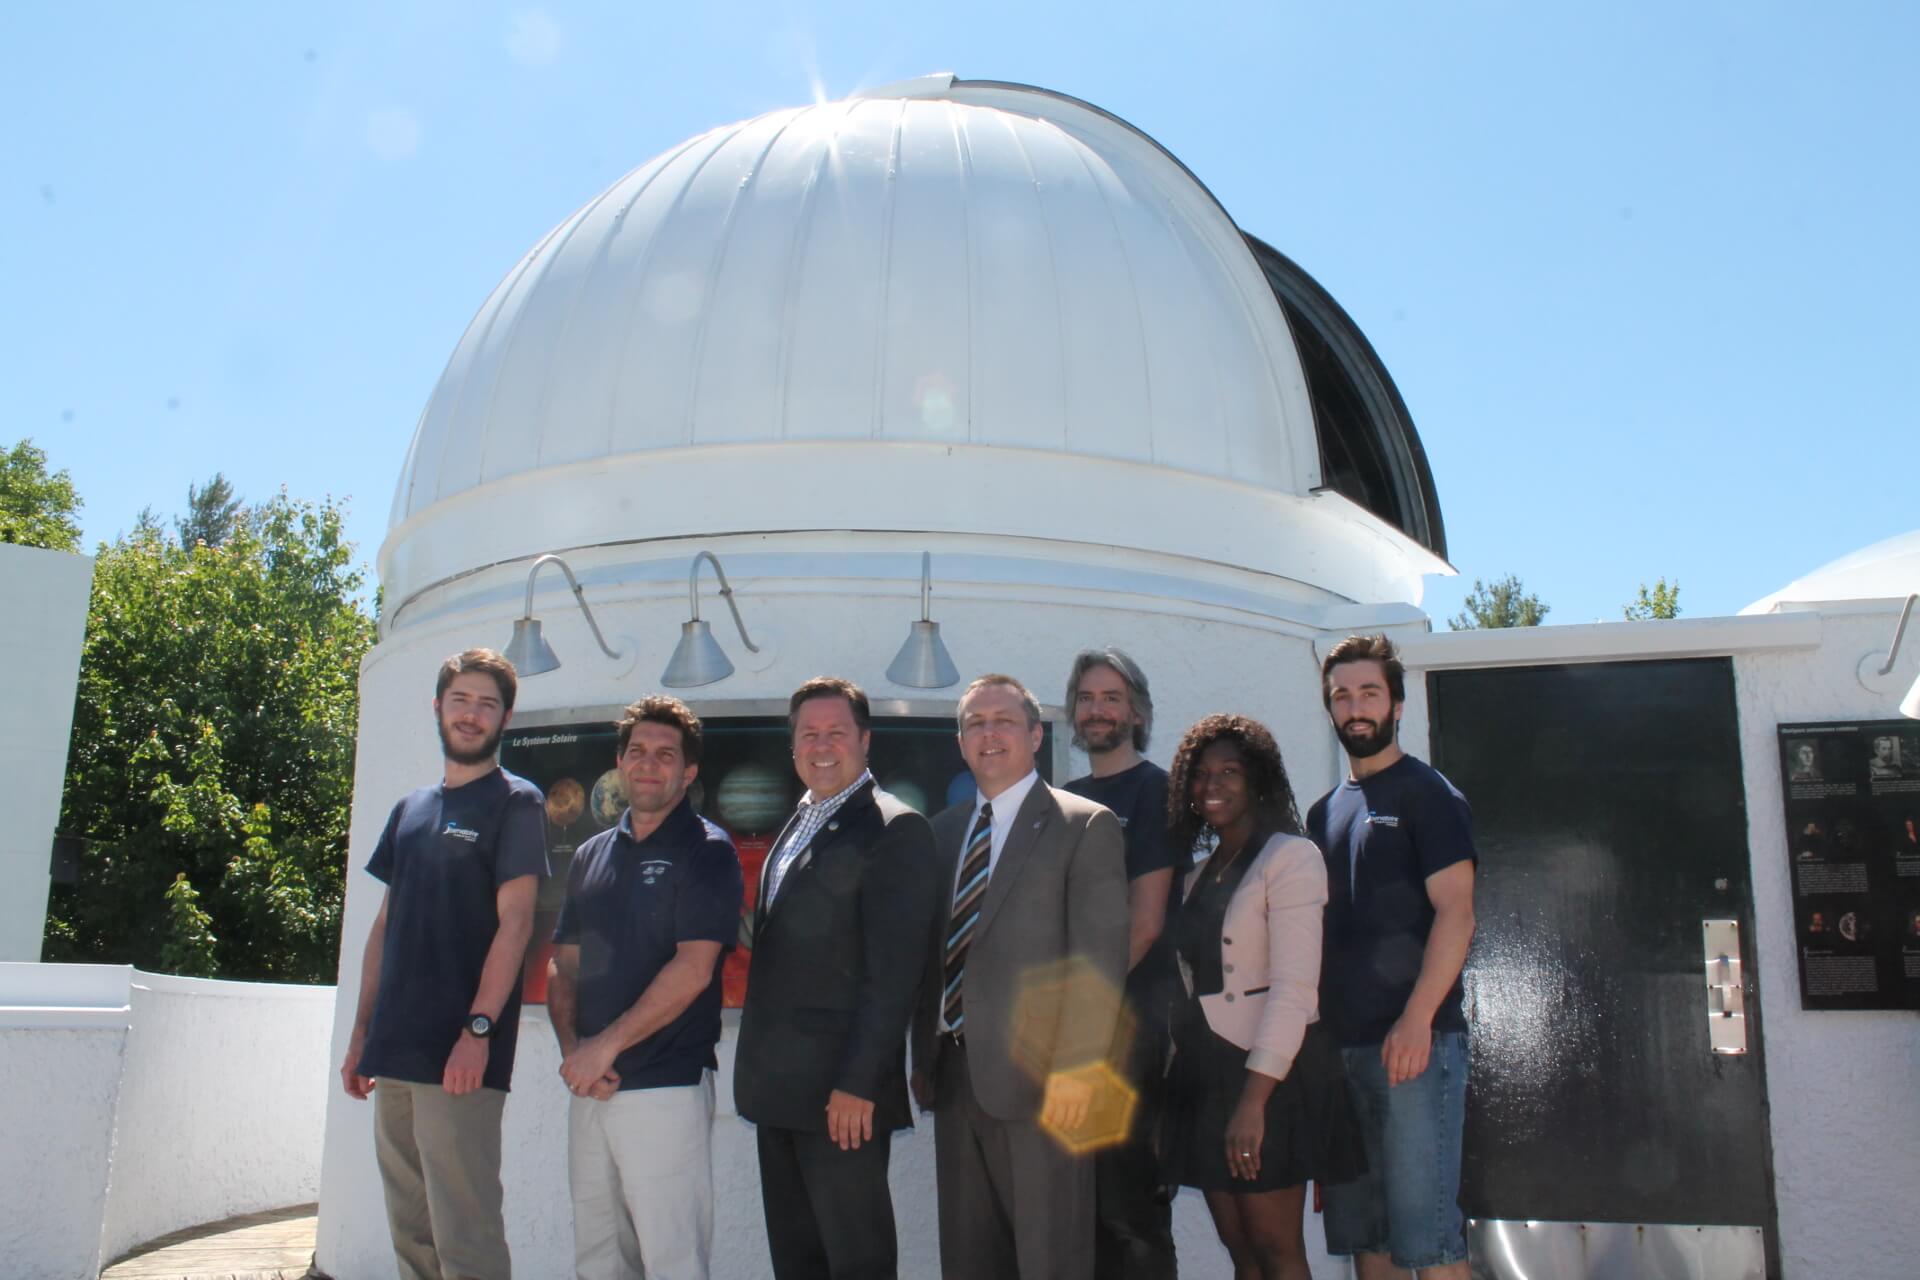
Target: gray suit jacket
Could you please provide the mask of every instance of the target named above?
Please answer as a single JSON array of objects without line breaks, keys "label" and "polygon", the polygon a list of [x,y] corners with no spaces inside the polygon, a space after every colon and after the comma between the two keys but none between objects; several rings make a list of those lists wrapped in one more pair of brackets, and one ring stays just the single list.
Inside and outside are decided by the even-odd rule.
[{"label": "gray suit jacket", "polygon": [[[968,953],[962,990],[968,1067],[975,1095],[986,1112],[1001,1120],[1031,1120],[1039,1114],[1046,1074],[1095,1062],[1110,1053],[1126,970],[1129,930],[1123,832],[1118,820],[1103,806],[1037,781],[1022,804],[991,877]],[[971,803],[947,809],[933,821],[941,901],[939,922],[913,1024],[913,1064],[932,1075],[944,977],[944,947],[952,904],[953,882],[972,810]]]}]

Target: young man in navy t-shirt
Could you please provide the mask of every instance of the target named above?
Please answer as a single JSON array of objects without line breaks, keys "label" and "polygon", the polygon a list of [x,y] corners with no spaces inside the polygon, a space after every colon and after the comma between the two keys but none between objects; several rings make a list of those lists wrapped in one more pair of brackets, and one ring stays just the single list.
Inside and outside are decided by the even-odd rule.
[{"label": "young man in navy t-shirt", "polygon": [[511,1077],[519,1018],[519,983],[539,879],[547,873],[544,800],[538,788],[498,767],[497,752],[518,688],[513,665],[490,649],[471,649],[445,660],[438,675],[434,709],[444,757],[443,781],[405,796],[394,808],[366,870],[388,886],[365,946],[356,1017],[341,1075],[350,1097],[375,1096],[376,1149],[399,1271],[405,1280],[454,1276],[506,1280],[510,1270],[500,1185],[501,1117]]},{"label": "young man in navy t-shirt", "polygon": [[1340,1044],[1366,1143],[1369,1172],[1357,1181],[1324,1186],[1327,1251],[1354,1257],[1359,1280],[1383,1280],[1416,1271],[1423,1280],[1467,1280],[1470,1271],[1458,1194],[1468,1057],[1460,977],[1475,928],[1473,897],[1475,862],[1470,810],[1463,796],[1434,768],[1402,751],[1395,740],[1405,698],[1403,666],[1386,636],[1355,636],[1335,644],[1322,665],[1323,700],[1349,762],[1349,779],[1310,807],[1306,827],[1326,860],[1330,895],[1325,918],[1320,1010]]},{"label": "young man in navy t-shirt", "polygon": [[616,826],[584,842],[573,859],[549,969],[549,1013],[563,1057],[560,1073],[569,1090],[569,1167],[577,1280],[621,1280],[639,1275],[702,1280],[708,1275],[714,1221],[710,1141],[722,1000],[721,960],[738,938],[743,898],[742,869],[729,836],[696,814],[686,793],[698,774],[702,745],[701,721],[678,699],[655,695],[630,705],[617,726],[617,764],[628,793],[628,807]]},{"label": "young man in navy t-shirt", "polygon": [[1095,1272],[1104,1280],[1165,1280],[1176,1275],[1177,1261],[1172,1231],[1170,1195],[1164,1192],[1152,1141],[1160,1100],[1158,1086],[1164,1072],[1164,1035],[1174,975],[1171,953],[1161,941],[1173,897],[1175,876],[1188,868],[1187,851],[1173,849],[1168,840],[1167,771],[1142,756],[1152,727],[1152,702],[1146,675],[1122,649],[1109,647],[1079,652],[1070,671],[1065,700],[1072,721],[1074,744],[1087,752],[1092,772],[1065,784],[1064,789],[1108,807],[1119,819],[1124,831],[1129,921],[1129,969],[1125,992],[1135,1028],[1127,1062],[1121,1065],[1138,1092],[1130,1139],[1095,1155]]}]

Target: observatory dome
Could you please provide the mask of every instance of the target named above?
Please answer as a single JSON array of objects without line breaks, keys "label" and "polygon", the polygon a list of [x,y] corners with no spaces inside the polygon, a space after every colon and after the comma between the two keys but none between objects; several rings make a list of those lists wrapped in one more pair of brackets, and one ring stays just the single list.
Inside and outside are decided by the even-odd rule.
[{"label": "observatory dome", "polygon": [[848,530],[981,533],[1136,547],[1294,577],[1346,598],[1418,599],[1419,574],[1446,570],[1439,546],[1326,491],[1309,382],[1276,292],[1240,231],[1201,183],[1152,139],[1092,106],[1044,91],[940,75],[720,127],[677,146],[632,172],[555,228],[493,290],[459,342],[419,422],[396,491],[380,568],[389,599],[400,604],[455,576],[550,550],[749,531]]}]

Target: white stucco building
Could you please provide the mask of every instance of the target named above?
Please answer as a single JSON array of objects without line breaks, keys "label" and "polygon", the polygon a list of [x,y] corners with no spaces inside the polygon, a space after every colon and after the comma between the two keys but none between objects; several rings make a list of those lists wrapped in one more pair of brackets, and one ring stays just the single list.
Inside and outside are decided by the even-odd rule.
[{"label": "white stucco building", "polygon": [[[504,648],[536,556],[564,555],[619,659],[604,658],[558,574],[537,579],[533,607],[565,665],[522,682],[516,725],[593,724],[656,688],[687,614],[686,579],[697,552],[719,556],[758,652],[744,650],[703,577],[703,608],[736,671],[682,695],[713,725],[775,715],[801,680],[828,671],[861,682],[886,718],[948,717],[960,688],[902,688],[884,674],[919,609],[921,552],[933,554],[933,613],[963,677],[1007,670],[1055,702],[1076,648],[1119,643],[1150,673],[1160,727],[1149,753],[1165,763],[1185,724],[1216,709],[1240,710],[1273,726],[1304,802],[1337,780],[1342,764],[1318,702],[1318,655],[1344,634],[1381,629],[1405,638],[1414,675],[1544,669],[1703,661],[1727,676],[1731,776],[1745,813],[1709,815],[1738,841],[1740,867],[1716,912],[1740,924],[1768,1020],[1742,1065],[1704,1058],[1714,1072],[1747,1071],[1762,1110],[1726,1120],[1758,1134],[1760,1196],[1719,1217],[1619,1217],[1598,1197],[1552,1219],[1681,1225],[1722,1275],[1781,1274],[1907,1275],[1903,1219],[1920,1132],[1911,1013],[1796,1013],[1793,916],[1773,734],[1779,722],[1890,714],[1893,702],[1855,677],[1860,655],[1892,629],[1885,599],[1747,618],[1433,637],[1420,607],[1424,576],[1449,572],[1439,503],[1406,407],[1360,331],[1300,268],[1239,228],[1195,176],[1142,132],[1087,104],[1037,89],[937,76],[714,129],[647,163],[558,225],[495,288],[458,344],[413,436],[379,562],[387,614],[365,666],[350,875],[333,1051],[343,1053],[379,885],[360,872],[395,799],[440,770],[428,711],[437,663],[474,643]],[[529,1007],[507,1119],[507,1216],[519,1274],[560,1277],[570,1268],[563,1090],[543,1009]],[[318,1265],[339,1280],[391,1273],[368,1108],[333,1091],[326,1124]],[[716,1125],[720,1275],[767,1274],[751,1134],[731,1113]],[[937,1274],[930,1125],[895,1144],[894,1176],[904,1276]],[[1196,1276],[1226,1265],[1201,1203],[1189,1194],[1177,1205],[1183,1264]],[[1498,1032],[1509,1009],[1496,954],[1476,982],[1477,1018]],[[1408,748],[1435,747],[1431,687],[1409,676]],[[1474,1167],[1493,1219],[1520,1225],[1550,1215],[1500,1207],[1498,1170]],[[1632,1158],[1656,1193],[1674,1156],[1650,1136]],[[1549,1039],[1586,1015],[1578,1006],[1514,1032]],[[1061,735],[1050,763],[1057,779],[1083,771]],[[1517,1266],[1564,1239],[1544,1230],[1537,1245],[1508,1243]],[[1699,911],[1676,905],[1678,925],[1698,958]],[[1892,679],[1911,681],[1920,653],[1913,642]],[[1455,738],[1454,756],[1471,765],[1476,740]]]}]

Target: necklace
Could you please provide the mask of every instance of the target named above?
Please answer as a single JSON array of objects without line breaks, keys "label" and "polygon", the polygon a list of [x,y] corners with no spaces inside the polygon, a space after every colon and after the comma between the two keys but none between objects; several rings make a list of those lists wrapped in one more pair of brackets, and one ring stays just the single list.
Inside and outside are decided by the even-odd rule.
[{"label": "necklace", "polygon": [[1217,846],[1207,865],[1212,874],[1211,878],[1216,885],[1222,881],[1226,872],[1238,857],[1249,841],[1243,841],[1222,858],[1221,854],[1225,845]]}]

